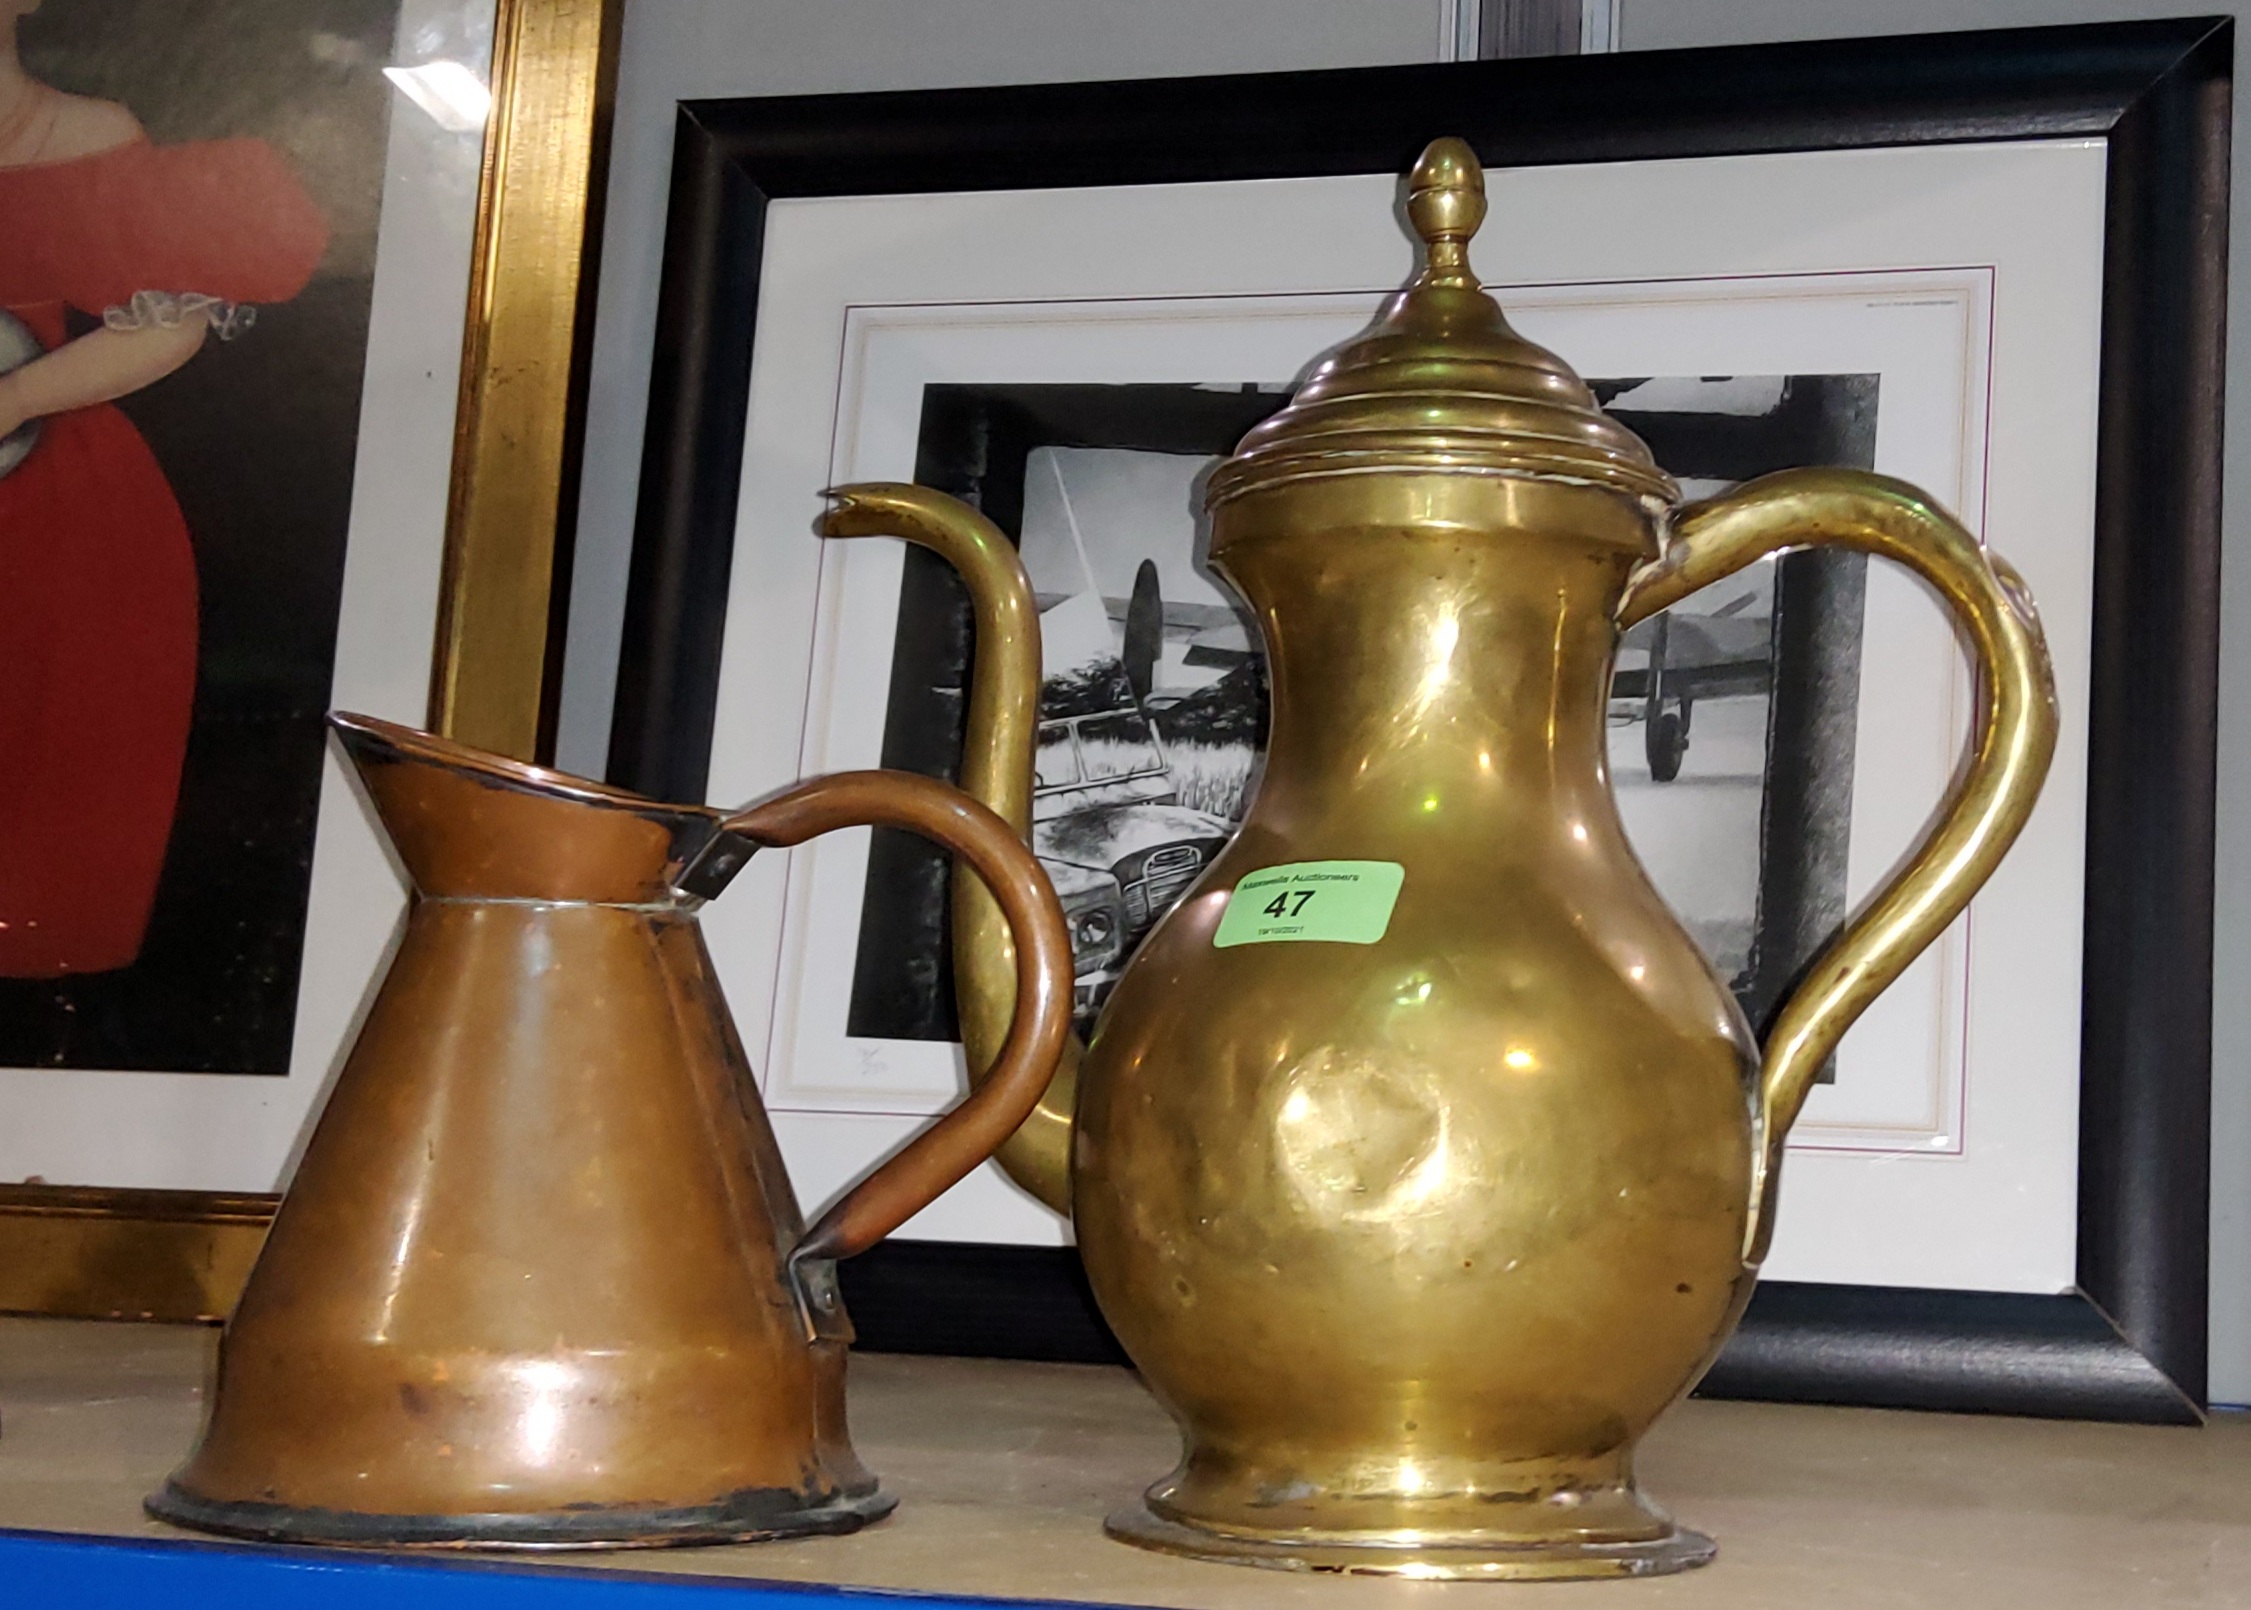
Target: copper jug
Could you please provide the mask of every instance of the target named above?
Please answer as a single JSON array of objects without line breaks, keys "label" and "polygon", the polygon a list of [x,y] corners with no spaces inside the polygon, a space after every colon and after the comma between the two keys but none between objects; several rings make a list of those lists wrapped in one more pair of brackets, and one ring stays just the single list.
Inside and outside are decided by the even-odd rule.
[{"label": "copper jug", "polygon": [[[1635,1490],[1635,1442],[1695,1382],[1737,1322],[1769,1243],[1785,1135],[1844,1030],[1952,919],[1991,872],[2030,812],[2055,742],[2052,679],[2033,607],[2013,573],[1925,495],[1898,480],[1832,469],[1784,472],[1689,508],[1640,440],[1602,413],[1568,365],[1517,335],[1471,273],[1466,248],[1485,211],[1481,171],[1465,143],[1437,141],[1412,174],[1408,208],[1427,266],[1209,478],[1210,559],[1259,621],[1272,690],[1266,771],[1238,835],[1144,943],[1033,1117],[998,1154],[1020,1183],[1072,1218],[1098,1304],[1184,1436],[1182,1463],[1108,1524],[1125,1541],[1216,1561],[1441,1577],[1568,1577],[1676,1571],[1713,1553]],[[1760,1047],[1728,990],[1657,895],[1625,838],[1605,764],[1605,701],[1621,632],[1695,589],[1789,546],[1828,543],[1896,559],[1929,581],[1954,611],[1985,672],[1975,749],[1921,848],[1804,975]],[[1026,829],[1041,660],[1032,595],[1006,538],[971,509],[919,487],[872,484],[839,490],[828,535],[902,535],[942,554],[968,579],[977,627],[964,786]],[[972,1069],[989,1063],[1013,999],[1008,943],[984,889],[955,880],[956,990]]]},{"label": "copper jug", "polygon": [[[216,1532],[306,1543],[560,1547],[714,1542],[851,1531],[893,1507],[845,1434],[844,1375],[849,1326],[836,1292],[835,1260],[865,1250],[977,1165],[1025,1117],[1048,1081],[1069,1026],[1071,957],[1059,905],[1032,856],[993,814],[942,783],[893,773],[847,773],[807,782],[742,813],[664,805],[365,717],[331,719],[416,890],[403,935],[221,1343],[216,1391],[200,1446],[147,1506],[157,1517]],[[995,1074],[806,1229],[694,916],[755,851],[869,822],[913,829],[961,854],[997,892],[1020,951],[1018,1000]]]}]

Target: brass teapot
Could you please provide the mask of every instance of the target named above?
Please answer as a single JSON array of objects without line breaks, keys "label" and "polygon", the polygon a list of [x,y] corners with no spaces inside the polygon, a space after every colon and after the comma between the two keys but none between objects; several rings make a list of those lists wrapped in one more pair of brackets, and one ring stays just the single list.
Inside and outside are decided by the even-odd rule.
[{"label": "brass teapot", "polygon": [[[1040,1099],[1069,1030],[1070,953],[1060,908],[1031,854],[991,813],[940,782],[883,771],[820,777],[737,814],[659,803],[362,716],[330,718],[416,889],[405,930],[221,1342],[216,1391],[200,1445],[146,1507],[159,1518],[220,1533],[291,1542],[549,1548],[724,1542],[854,1530],[894,1506],[850,1447],[843,1404],[847,1323],[833,1265],[879,1240],[980,1163]],[[694,916],[757,850],[868,822],[917,830],[963,855],[997,891],[1022,961],[1009,964],[1019,1001],[993,1076],[806,1229]]]},{"label": "brass teapot", "polygon": [[[1072,1219],[1093,1292],[1123,1345],[1183,1431],[1182,1463],[1107,1525],[1122,1540],[1202,1559],[1436,1577],[1574,1577],[1677,1571],[1714,1552],[1635,1490],[1636,1440],[1701,1375],[1739,1319],[1770,1240],[1785,1136],[1847,1026],[1967,904],[2026,821],[2055,745],[2053,683],[2033,605],[2012,571],[1913,486],[1857,471],[1785,471],[1689,508],[1639,439],[1603,414],[1573,370],[1516,334],[1470,272],[1466,248],[1485,211],[1481,170],[1465,143],[1435,142],[1413,172],[1407,213],[1427,248],[1424,270],[1210,476],[1210,559],[1259,620],[1273,700],[1265,774],[1237,837],[1146,940],[1033,1116],[998,1155],[1023,1186]],[[1691,592],[1788,546],[1829,544],[1895,559],[1930,581],[1955,612],[1985,671],[1975,751],[1924,844],[1807,972],[1759,1047],[1735,1000],[1653,889],[1624,834],[1605,764],[1606,693],[1621,633]],[[866,484],[837,490],[828,536],[900,535],[938,551],[968,580],[977,634],[963,787],[1026,831],[1041,667],[1035,602],[1007,538],[970,508],[921,487]],[[955,980],[971,1068],[989,1064],[1014,999],[1010,947],[985,889],[955,881]]]}]

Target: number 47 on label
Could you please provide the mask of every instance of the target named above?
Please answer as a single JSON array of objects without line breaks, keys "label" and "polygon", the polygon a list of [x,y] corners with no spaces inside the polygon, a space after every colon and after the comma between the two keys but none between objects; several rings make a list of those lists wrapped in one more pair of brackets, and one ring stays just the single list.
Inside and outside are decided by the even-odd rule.
[{"label": "number 47 on label", "polygon": [[1252,872],[1238,880],[1212,942],[1217,949],[1249,944],[1307,941],[1372,945],[1384,936],[1404,881],[1404,868],[1398,863],[1379,861],[1322,861],[1279,865]]}]

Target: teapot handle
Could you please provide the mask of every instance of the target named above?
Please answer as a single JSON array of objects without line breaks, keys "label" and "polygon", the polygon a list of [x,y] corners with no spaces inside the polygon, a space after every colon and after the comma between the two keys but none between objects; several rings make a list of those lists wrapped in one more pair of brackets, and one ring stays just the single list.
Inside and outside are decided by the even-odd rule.
[{"label": "teapot handle", "polygon": [[1807,971],[1776,1016],[1763,1049],[1745,1263],[1756,1268],[1771,1242],[1775,1192],[1784,1144],[1817,1075],[1851,1024],[1959,914],[1996,866],[2029,817],[2055,748],[2058,720],[2050,660],[2032,600],[2016,572],[1908,482],[1856,471],[1812,468],[1770,475],[1677,513],[1661,554],[1631,574],[1616,616],[1621,631],[1760,558],[1796,546],[1838,546],[1896,560],[1930,582],[1961,621],[1981,665],[1982,718],[1970,764],[1953,788],[1937,823],[1911,857]]},{"label": "teapot handle", "polygon": [[1059,901],[1037,860],[1000,817],[948,784],[912,774],[870,770],[834,774],[809,781],[725,819],[719,830],[764,846],[789,847],[843,826],[880,825],[908,829],[934,841],[966,860],[995,897],[1015,938],[1016,1009],[996,1062],[965,1099],[849,1191],[804,1234],[789,1257],[793,1270],[807,1259],[840,1259],[866,1250],[971,1172],[1022,1124],[1045,1092],[1069,1034],[1073,994],[1072,951]]}]

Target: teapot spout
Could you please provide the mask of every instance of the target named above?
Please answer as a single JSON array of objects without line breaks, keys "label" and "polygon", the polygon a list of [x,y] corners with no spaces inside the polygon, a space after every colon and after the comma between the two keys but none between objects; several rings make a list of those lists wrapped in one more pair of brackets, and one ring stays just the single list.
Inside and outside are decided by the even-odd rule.
[{"label": "teapot spout", "polygon": [[[954,568],[966,584],[974,607],[975,641],[960,788],[1005,820],[1027,844],[1030,838],[1033,765],[1041,675],[1040,623],[1031,585],[1013,546],[991,522],[963,502],[926,488],[901,483],[862,483],[830,490],[835,502],[819,526],[823,537],[894,536],[930,549]],[[964,866],[955,872],[952,894],[954,979],[964,1047],[973,1082],[986,1078],[1009,1028],[1016,999],[1014,946],[999,907],[982,882]],[[1025,1123],[999,1148],[994,1158],[1016,1183],[1057,1212],[1069,1214],[1072,1124],[1082,1043],[1071,1036],[1046,1093]]]}]

